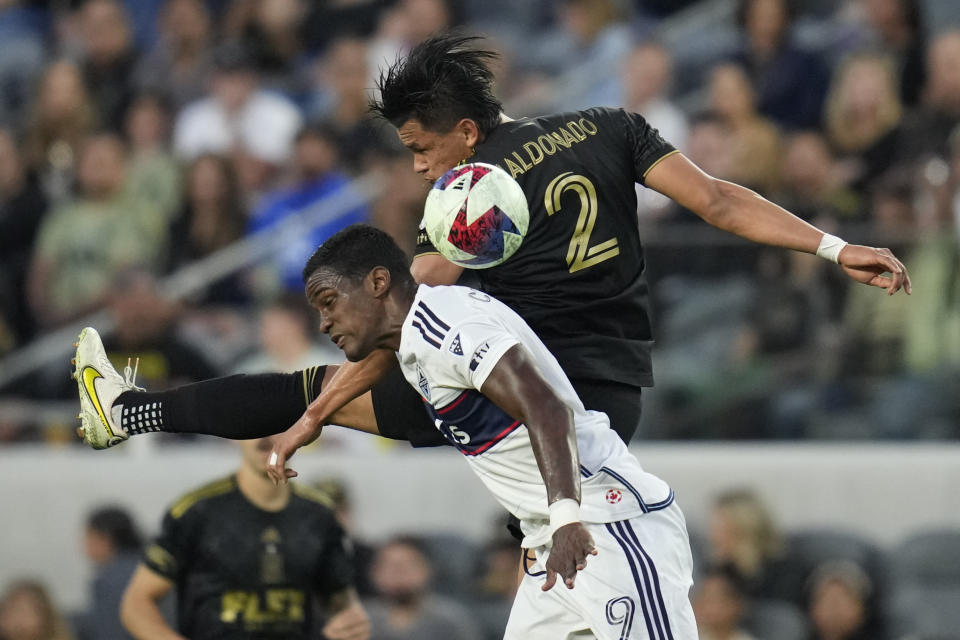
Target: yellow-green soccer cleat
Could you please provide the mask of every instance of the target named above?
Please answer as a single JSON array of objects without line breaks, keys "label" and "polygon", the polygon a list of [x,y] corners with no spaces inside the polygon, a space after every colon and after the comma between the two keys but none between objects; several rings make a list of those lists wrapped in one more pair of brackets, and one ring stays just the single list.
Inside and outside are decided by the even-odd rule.
[{"label": "yellow-green soccer cleat", "polygon": [[94,449],[105,449],[120,443],[128,439],[128,435],[110,414],[116,398],[122,393],[129,390],[143,390],[134,384],[136,373],[128,365],[125,369],[125,376],[120,376],[108,359],[98,332],[90,326],[81,331],[76,345],[75,369],[74,376],[78,385],[81,406],[79,436]]}]

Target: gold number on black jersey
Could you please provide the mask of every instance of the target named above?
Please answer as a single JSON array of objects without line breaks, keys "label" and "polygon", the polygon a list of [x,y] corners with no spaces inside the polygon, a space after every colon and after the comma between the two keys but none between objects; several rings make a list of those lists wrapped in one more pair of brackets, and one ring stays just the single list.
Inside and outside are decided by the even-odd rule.
[{"label": "gold number on black jersey", "polygon": [[566,172],[559,175],[550,182],[545,191],[545,205],[548,217],[561,210],[561,197],[566,190],[574,190],[580,197],[580,211],[574,232],[570,242],[566,258],[570,273],[596,265],[619,254],[618,239],[614,238],[589,246],[590,238],[596,222],[598,201],[595,187],[590,179],[582,175]]}]

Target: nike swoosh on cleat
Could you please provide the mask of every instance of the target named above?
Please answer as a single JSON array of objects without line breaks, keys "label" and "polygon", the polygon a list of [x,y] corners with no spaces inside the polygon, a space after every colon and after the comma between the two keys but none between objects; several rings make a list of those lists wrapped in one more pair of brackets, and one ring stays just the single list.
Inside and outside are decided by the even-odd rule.
[{"label": "nike swoosh on cleat", "polygon": [[110,427],[96,392],[94,384],[95,380],[104,377],[95,368],[88,366],[82,370],[82,379],[84,387],[100,418],[105,428],[112,438],[116,437]]}]

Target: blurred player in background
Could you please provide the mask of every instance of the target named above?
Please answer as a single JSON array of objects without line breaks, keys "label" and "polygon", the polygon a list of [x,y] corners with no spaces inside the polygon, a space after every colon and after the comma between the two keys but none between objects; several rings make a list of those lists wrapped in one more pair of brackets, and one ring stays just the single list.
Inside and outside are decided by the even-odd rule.
[{"label": "blurred player in background", "polygon": [[[242,441],[242,464],[235,474],[199,488],[181,497],[166,514],[159,537],[149,546],[126,591],[121,609],[124,626],[139,640],[186,638],[197,640],[220,638],[247,640],[272,638],[303,639],[320,637],[318,600],[322,602],[329,618],[321,633],[331,640],[367,640],[370,624],[354,590],[349,543],[323,495],[295,484],[276,486],[266,475],[266,457],[273,446],[270,438]],[[176,632],[164,619],[157,604],[174,588],[176,592],[178,617]]]}]

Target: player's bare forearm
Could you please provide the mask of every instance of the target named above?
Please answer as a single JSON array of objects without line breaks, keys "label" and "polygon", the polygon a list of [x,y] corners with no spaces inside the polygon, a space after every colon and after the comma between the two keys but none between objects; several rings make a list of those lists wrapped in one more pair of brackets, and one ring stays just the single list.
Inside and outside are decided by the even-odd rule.
[{"label": "player's bare forearm", "polygon": [[710,224],[754,242],[811,253],[815,253],[822,237],[823,232],[745,187],[709,176],[679,152],[668,157],[654,167],[645,178],[645,185],[669,197],[680,205],[694,212]]},{"label": "player's bare forearm", "polygon": [[320,436],[324,424],[334,424],[373,434],[379,435],[370,389],[397,361],[392,351],[377,351],[358,363],[346,363],[340,367],[328,366],[321,384],[321,393],[307,408],[298,420],[276,439],[268,459],[267,474],[278,484],[297,476],[296,472],[285,465],[298,449],[313,442]]},{"label": "player's bare forearm", "polygon": [[347,404],[367,392],[397,364],[395,353],[389,350],[376,350],[359,362],[346,362],[338,367],[329,367],[322,385],[321,393],[306,409],[305,416],[319,427],[326,422],[336,422],[331,417],[338,411],[345,408]]},{"label": "player's bare forearm", "polygon": [[[743,186],[709,176],[681,154],[677,153],[668,157],[654,167],[645,178],[645,185],[669,197],[682,206],[688,208],[712,225],[757,243],[786,248],[809,253],[817,253],[825,233]],[[905,267],[888,249],[847,244],[839,253],[837,260],[849,277],[861,283],[886,289],[891,295],[903,288],[907,293],[911,293],[911,283]],[[881,275],[890,272],[890,277]]]},{"label": "player's bare forearm", "polygon": [[173,629],[165,621],[157,603],[172,589],[172,582],[141,565],[136,570],[123,596],[120,613],[122,622],[127,631],[138,640],[187,640]]},{"label": "player's bare forearm", "polygon": [[528,429],[534,453],[547,490],[548,504],[564,498],[580,501],[579,459],[572,412],[555,394],[525,349],[520,345],[515,345],[503,355],[483,384],[482,393],[512,417],[522,421]]}]

